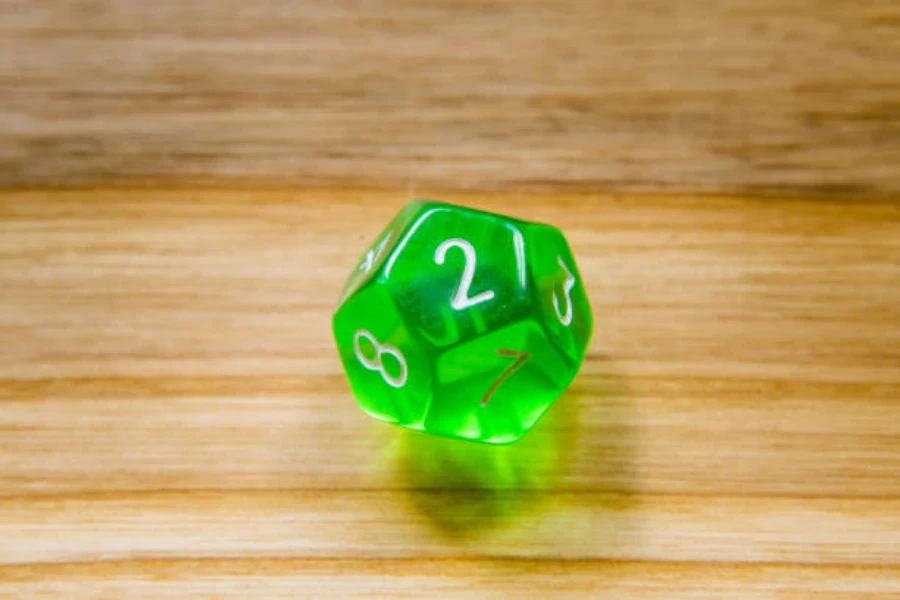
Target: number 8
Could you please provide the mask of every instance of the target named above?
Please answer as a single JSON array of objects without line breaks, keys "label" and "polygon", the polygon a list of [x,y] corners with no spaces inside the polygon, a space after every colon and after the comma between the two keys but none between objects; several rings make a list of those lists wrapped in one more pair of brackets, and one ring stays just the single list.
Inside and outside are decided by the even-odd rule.
[{"label": "number 8", "polygon": [[[359,362],[367,369],[380,372],[385,382],[391,387],[400,388],[405,385],[408,373],[407,365],[404,356],[396,347],[380,343],[369,331],[362,329],[355,333],[353,341],[354,351]],[[399,363],[401,371],[397,377],[391,377],[388,373],[382,359],[383,355],[390,355]],[[364,337],[371,343],[375,350],[375,358],[371,359],[365,356],[360,347],[359,341]]]}]

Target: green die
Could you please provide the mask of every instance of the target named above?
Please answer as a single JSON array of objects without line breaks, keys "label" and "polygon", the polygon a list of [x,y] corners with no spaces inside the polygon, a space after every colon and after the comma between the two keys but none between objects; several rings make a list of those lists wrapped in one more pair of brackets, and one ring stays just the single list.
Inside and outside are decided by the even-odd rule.
[{"label": "green die", "polygon": [[432,434],[496,444],[512,443],[526,433],[569,385],[581,365],[593,328],[590,306],[570,248],[560,231],[552,227],[437,202],[415,201],[403,209],[384,230],[349,277],[333,320],[334,335],[349,382],[363,410],[375,418]]}]

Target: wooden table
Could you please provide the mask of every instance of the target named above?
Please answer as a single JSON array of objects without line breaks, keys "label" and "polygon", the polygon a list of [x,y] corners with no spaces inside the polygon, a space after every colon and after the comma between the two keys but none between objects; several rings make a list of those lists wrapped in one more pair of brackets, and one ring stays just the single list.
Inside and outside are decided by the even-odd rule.
[{"label": "wooden table", "polygon": [[502,449],[436,440],[373,421],[360,412],[350,394],[331,339],[330,316],[345,277],[376,232],[409,198],[403,190],[311,189],[105,189],[4,191],[0,201],[0,598],[633,598],[767,598],[900,599],[900,205],[892,201],[562,193],[493,195],[430,192],[441,199],[553,223],[566,231],[579,260],[595,313],[595,335],[582,371],[567,394],[524,441]]},{"label": "wooden table", "polygon": [[[568,0],[0,0],[0,599],[316,598],[518,598],[883,600],[900,597],[900,6],[897,0],[626,0],[615,2]],[[430,196],[559,225],[573,242],[597,321],[589,356],[572,387],[534,431],[514,447],[492,448],[426,438],[366,418],[349,393],[331,338],[330,317],[345,277],[385,222],[412,196]]]},{"label": "wooden table", "polygon": [[415,186],[488,190],[612,190],[761,194],[900,197],[900,2],[893,0],[259,0],[0,0],[0,185],[92,185],[213,183],[382,186],[393,189]]}]

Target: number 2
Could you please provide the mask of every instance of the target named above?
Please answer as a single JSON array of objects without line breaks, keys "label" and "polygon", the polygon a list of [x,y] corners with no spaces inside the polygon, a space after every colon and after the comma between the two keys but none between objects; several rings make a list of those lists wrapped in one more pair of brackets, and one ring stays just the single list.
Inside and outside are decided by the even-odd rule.
[{"label": "number 2", "polygon": [[560,310],[559,299],[555,291],[553,295],[553,304],[557,315],[561,323],[567,327],[571,324],[573,317],[573,310],[571,292],[576,282],[576,278],[563,262],[562,258],[558,256],[558,262],[567,275],[567,278],[563,286],[563,290],[566,300],[566,310],[564,315]]},{"label": "number 2", "polygon": [[451,307],[457,310],[461,310],[493,299],[495,295],[493,290],[487,290],[473,297],[469,297],[469,292],[474,276],[477,259],[475,250],[471,243],[459,238],[452,238],[441,243],[436,250],[434,257],[435,262],[440,265],[444,264],[448,250],[453,247],[459,248],[464,253],[465,264],[460,284],[451,300]]}]

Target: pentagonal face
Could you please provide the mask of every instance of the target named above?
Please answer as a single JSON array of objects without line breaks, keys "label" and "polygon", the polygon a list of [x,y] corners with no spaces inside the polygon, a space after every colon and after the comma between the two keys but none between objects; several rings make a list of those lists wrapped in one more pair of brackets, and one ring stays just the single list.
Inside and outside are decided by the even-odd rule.
[{"label": "pentagonal face", "polygon": [[341,304],[356,291],[379,274],[385,262],[394,250],[400,241],[403,233],[408,227],[410,223],[421,210],[424,202],[412,202],[400,211],[377,237],[370,247],[366,250],[351,273],[346,282],[338,304]]},{"label": "pentagonal face", "polygon": [[524,237],[518,222],[495,215],[448,205],[429,203],[422,206],[384,266],[381,276],[412,334],[425,340],[436,349],[449,348],[528,317],[529,303]]},{"label": "pentagonal face", "polygon": [[434,356],[418,341],[410,336],[395,305],[388,296],[384,287],[373,281],[358,290],[342,304],[333,320],[333,329],[340,355],[352,389],[361,407],[374,418],[420,430],[432,400]]},{"label": "pentagonal face", "polygon": [[545,225],[529,224],[526,232],[527,240],[527,261],[529,268],[529,278],[532,283],[533,304],[551,342],[560,349],[569,362],[577,368],[582,361],[592,333],[593,319],[584,284],[571,251],[565,238],[557,229]]},{"label": "pentagonal face", "polygon": [[424,421],[424,430],[440,435],[497,444],[514,442],[532,427],[568,385],[577,369],[566,362],[555,347],[549,343],[543,330],[534,320],[526,319],[489,332],[442,352],[437,361],[435,395]]}]

